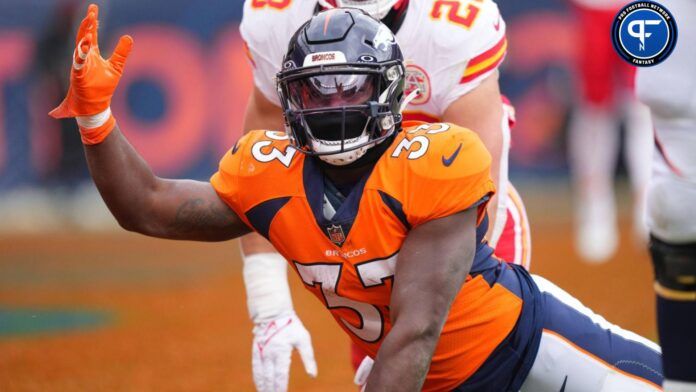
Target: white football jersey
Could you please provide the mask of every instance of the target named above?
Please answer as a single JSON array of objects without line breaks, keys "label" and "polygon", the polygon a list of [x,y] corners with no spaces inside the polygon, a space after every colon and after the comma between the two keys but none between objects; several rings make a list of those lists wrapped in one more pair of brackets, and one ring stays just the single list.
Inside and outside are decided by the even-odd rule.
[{"label": "white football jersey", "polygon": [[692,0],[662,0],[659,2],[673,13],[679,35],[673,53],[664,62],[652,67],[640,68],[637,73],[636,88],[639,99],[650,107],[654,125],[657,150],[653,158],[653,175],[648,192],[648,223],[653,234],[663,240],[671,242],[696,242],[696,210],[692,206],[696,200],[696,55],[692,45],[696,39],[696,3]]},{"label": "white football jersey", "polygon": [[629,4],[632,0],[572,0],[573,2],[582,7],[587,8],[599,10],[617,10],[625,5]]},{"label": "white football jersey", "polygon": [[[411,0],[404,20],[396,35],[407,65],[406,86],[407,94],[418,87],[420,95],[410,103],[405,112],[406,119],[420,120],[432,122],[439,120],[450,104],[479,85],[484,79],[494,72],[503,60],[506,52],[505,24],[495,3],[490,0],[467,0],[453,1],[431,0]],[[275,83],[275,77],[280,68],[289,40],[298,28],[314,14],[317,2],[309,0],[246,0],[240,30],[254,69],[254,83],[267,99],[280,106]]]}]

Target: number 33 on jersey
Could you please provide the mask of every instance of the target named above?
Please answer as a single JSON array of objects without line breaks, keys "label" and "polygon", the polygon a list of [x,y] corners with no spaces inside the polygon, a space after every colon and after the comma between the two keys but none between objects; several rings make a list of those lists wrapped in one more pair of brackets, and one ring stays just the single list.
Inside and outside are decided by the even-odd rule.
[{"label": "number 33 on jersey", "polygon": [[[340,326],[370,355],[375,356],[379,344],[390,328],[389,306],[393,275],[401,245],[411,229],[423,223],[471,208],[478,210],[480,224],[477,239],[480,243],[476,258],[488,259],[492,251],[485,243],[485,203],[495,189],[489,175],[491,157],[476,134],[454,125],[406,122],[371,172],[358,183],[329,220],[323,215],[324,179],[316,161],[291,147],[284,132],[254,131],[244,136],[222,160],[218,171],[211,179],[214,188],[225,201],[250,227],[270,240],[296,271],[306,286],[330,311]],[[442,341],[465,341],[461,333],[482,337],[476,343],[485,342],[483,349],[470,350],[462,345],[444,345],[442,351],[455,346],[464,368],[475,369],[512,329],[519,311],[520,302],[498,295],[472,305],[466,297],[471,289],[478,291],[469,297],[481,299],[494,290],[486,283],[475,279],[464,287],[457,303],[465,303],[450,314],[458,327],[456,331],[444,332]],[[510,314],[510,325],[491,326],[472,316],[478,305],[483,318],[490,318],[491,307]],[[434,360],[431,370],[438,374],[438,361]],[[424,263],[437,263],[437,260],[423,260]]]}]

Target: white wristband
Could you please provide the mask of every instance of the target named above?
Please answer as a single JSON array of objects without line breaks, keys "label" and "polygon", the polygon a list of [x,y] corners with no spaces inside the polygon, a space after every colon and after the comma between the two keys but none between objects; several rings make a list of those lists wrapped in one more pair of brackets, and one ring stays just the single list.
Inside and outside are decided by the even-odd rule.
[{"label": "white wristband", "polygon": [[94,115],[88,116],[77,116],[76,119],[78,126],[82,128],[89,129],[97,128],[103,125],[107,122],[111,115],[111,111],[110,107],[102,112]]},{"label": "white wristband", "polygon": [[255,323],[267,322],[283,316],[287,316],[294,312],[287,277],[287,262],[282,256],[276,253],[258,253],[243,257],[244,262],[243,275],[246,288],[248,308],[251,320]]}]

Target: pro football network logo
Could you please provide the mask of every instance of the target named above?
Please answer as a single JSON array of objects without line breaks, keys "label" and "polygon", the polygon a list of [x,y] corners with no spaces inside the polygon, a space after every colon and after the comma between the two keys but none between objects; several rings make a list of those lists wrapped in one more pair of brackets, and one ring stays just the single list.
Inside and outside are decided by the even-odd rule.
[{"label": "pro football network logo", "polygon": [[663,6],[653,1],[637,1],[627,5],[616,14],[612,29],[612,38],[614,47],[621,57],[633,65],[644,67],[656,65],[665,60],[672,53],[677,41],[677,28],[674,16]]}]

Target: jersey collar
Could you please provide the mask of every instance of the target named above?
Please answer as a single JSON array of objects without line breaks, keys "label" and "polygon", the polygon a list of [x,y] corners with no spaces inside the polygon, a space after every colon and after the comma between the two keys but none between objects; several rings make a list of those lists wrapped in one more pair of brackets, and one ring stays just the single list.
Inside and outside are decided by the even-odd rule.
[{"label": "jersey collar", "polygon": [[[324,235],[331,241],[338,246],[342,246],[348,236],[359,210],[360,203],[365,186],[373,170],[368,171],[355,185],[331,219],[324,218],[323,207],[325,188],[326,186],[324,176],[316,159],[309,157],[305,157],[303,167],[303,181],[305,196],[317,224]],[[336,240],[337,236],[331,235],[339,230],[343,235],[343,240]]]}]

